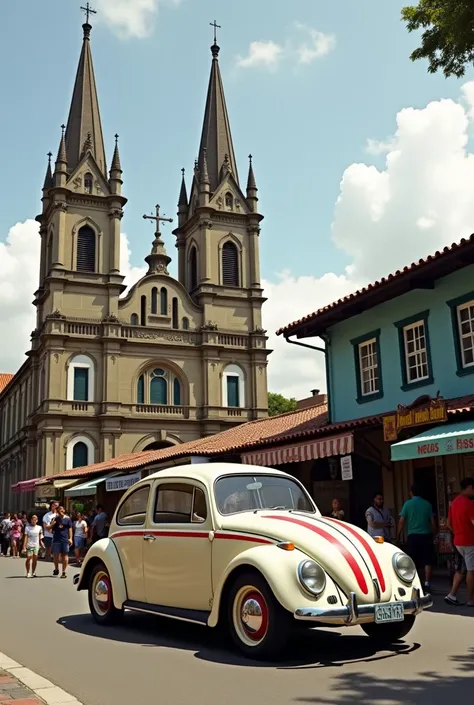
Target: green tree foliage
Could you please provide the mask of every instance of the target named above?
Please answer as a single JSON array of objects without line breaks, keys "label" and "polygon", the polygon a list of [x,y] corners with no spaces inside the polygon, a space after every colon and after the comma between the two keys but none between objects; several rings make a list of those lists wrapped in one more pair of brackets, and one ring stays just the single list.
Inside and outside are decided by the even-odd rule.
[{"label": "green tree foliage", "polygon": [[474,63],[474,0],[418,0],[418,4],[414,6],[407,6],[402,9],[402,20],[405,21],[410,32],[422,30],[421,44],[410,56],[411,60],[425,59],[429,61],[428,72],[435,73],[442,70],[446,77],[453,76],[462,77],[467,66]]},{"label": "green tree foliage", "polygon": [[296,410],[297,406],[297,401],[293,398],[289,399],[280,394],[276,393],[268,392],[268,408],[269,416],[273,416],[284,413]]}]

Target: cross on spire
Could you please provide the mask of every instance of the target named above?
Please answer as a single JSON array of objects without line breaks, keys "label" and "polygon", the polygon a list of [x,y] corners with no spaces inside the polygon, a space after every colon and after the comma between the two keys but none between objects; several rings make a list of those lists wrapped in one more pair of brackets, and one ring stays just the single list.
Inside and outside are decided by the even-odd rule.
[{"label": "cross on spire", "polygon": [[155,207],[155,215],[148,215],[144,214],[143,219],[151,220],[156,222],[156,232],[158,233],[160,232],[159,227],[161,222],[169,222],[169,223],[173,222],[173,219],[160,216],[160,206],[157,204]]},{"label": "cross on spire", "polygon": [[81,6],[81,8],[80,9],[84,11],[86,15],[86,24],[89,24],[89,19],[91,14],[97,14],[97,10],[92,9],[89,2],[87,2],[85,7]]},{"label": "cross on spire", "polygon": [[215,19],[214,22],[209,23],[214,29],[214,45],[217,45],[217,29],[223,28],[215,22],[217,21]]}]

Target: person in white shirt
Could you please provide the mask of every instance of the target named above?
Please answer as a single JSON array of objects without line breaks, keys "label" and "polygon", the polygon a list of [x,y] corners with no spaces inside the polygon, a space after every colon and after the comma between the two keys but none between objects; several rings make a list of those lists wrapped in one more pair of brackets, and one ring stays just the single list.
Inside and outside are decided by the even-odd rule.
[{"label": "person in white shirt", "polygon": [[88,526],[81,512],[76,512],[76,519],[74,523],[74,549],[76,561],[78,565],[81,565],[84,557],[88,532]]},{"label": "person in white shirt", "polygon": [[45,559],[47,560],[51,560],[52,554],[52,547],[53,535],[51,531],[46,528],[51,524],[53,518],[55,518],[57,513],[57,509],[59,505],[58,501],[53,501],[50,505],[50,511],[45,514],[43,518],[43,528],[44,544],[46,548]]},{"label": "person in white shirt", "polygon": [[32,515],[25,528],[23,544],[23,551],[26,551],[27,556],[25,565],[27,578],[36,577],[36,570],[39,551],[41,546],[43,548],[43,532],[42,528],[38,523],[38,518],[36,515]]}]

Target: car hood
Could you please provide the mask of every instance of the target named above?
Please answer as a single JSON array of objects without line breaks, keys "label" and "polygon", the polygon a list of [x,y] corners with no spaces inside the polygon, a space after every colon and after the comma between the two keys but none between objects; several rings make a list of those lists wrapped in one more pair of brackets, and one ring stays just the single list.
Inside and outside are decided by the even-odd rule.
[{"label": "car hood", "polygon": [[318,562],[346,594],[355,592],[359,603],[371,603],[390,599],[392,594],[392,557],[395,551],[390,544],[377,544],[367,533],[356,527],[345,522],[295,511],[268,511],[247,512],[222,518],[221,528],[227,531],[246,532],[278,541],[286,541],[293,542],[297,548]]}]

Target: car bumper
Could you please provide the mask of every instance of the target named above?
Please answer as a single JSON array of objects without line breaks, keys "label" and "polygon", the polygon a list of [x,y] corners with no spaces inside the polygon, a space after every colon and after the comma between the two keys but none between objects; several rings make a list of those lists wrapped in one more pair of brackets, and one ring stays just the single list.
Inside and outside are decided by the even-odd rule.
[{"label": "car bumper", "polygon": [[[358,605],[355,593],[351,593],[348,603],[342,607],[320,608],[299,608],[295,610],[294,617],[296,620],[313,622],[325,624],[353,625],[366,623],[375,621],[375,608],[381,603]],[[433,602],[431,595],[421,596],[421,592],[418,588],[413,588],[410,600],[401,601],[405,615],[419,615],[423,610],[432,606]]]}]

